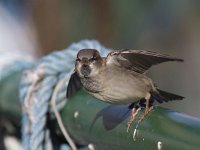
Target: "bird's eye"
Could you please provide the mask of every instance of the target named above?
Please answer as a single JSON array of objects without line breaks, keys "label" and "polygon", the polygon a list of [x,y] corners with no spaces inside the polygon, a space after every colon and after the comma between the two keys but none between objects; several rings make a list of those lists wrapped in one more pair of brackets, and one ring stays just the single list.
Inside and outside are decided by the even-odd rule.
[{"label": "bird's eye", "polygon": [[78,58],[75,60],[79,62],[81,60]]},{"label": "bird's eye", "polygon": [[96,61],[97,59],[97,57],[93,57],[92,56],[91,61]]}]

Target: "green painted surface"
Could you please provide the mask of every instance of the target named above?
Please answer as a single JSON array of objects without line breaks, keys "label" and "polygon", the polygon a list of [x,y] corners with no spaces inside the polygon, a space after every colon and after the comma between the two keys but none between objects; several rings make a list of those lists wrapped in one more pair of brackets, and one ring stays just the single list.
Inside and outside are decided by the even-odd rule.
[{"label": "green painted surface", "polygon": [[[96,149],[121,150],[135,149],[136,150],[157,150],[157,142],[161,141],[163,146],[162,150],[199,150],[200,144],[200,120],[177,112],[159,107],[154,109],[144,120],[137,129],[137,133],[136,140],[133,140],[133,135],[137,120],[135,122],[131,127],[129,133],[126,132],[126,124],[130,116],[130,110],[125,106],[111,105],[98,100],[88,94],[81,89],[77,94],[72,97],[61,112],[65,126],[77,143],[85,145],[91,143],[95,145]],[[21,71],[11,74],[2,81],[0,81],[0,115],[4,114],[8,117],[17,121],[21,122],[21,108],[19,100],[19,84],[21,77]],[[54,119],[52,122],[52,131],[58,131],[58,126]]]},{"label": "green painted surface", "polygon": [[14,72],[0,81],[0,112],[3,113],[8,114],[14,117],[20,121],[21,111],[21,107],[19,99],[19,85],[22,73],[22,71],[16,71],[18,72]]},{"label": "green painted surface", "polygon": [[151,112],[137,128],[137,135],[135,140],[133,140],[133,134],[137,124],[137,119],[127,134],[126,130],[126,124],[129,119],[130,115],[130,111],[127,106],[123,106],[111,105],[98,100],[88,94],[81,89],[77,94],[70,98],[65,108],[61,112],[62,116],[65,126],[72,136],[78,143],[83,144],[93,143],[97,149],[110,149],[108,150],[116,149],[125,150],[129,149],[142,150],[157,150],[157,145],[158,141],[162,141],[162,150],[199,150],[200,144],[200,120],[191,117],[180,113],[175,112],[171,110],[157,107]]}]

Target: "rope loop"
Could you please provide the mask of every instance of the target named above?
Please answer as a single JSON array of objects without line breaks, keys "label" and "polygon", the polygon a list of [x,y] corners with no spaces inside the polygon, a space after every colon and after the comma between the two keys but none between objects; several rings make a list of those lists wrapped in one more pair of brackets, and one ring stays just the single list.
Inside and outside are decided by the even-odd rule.
[{"label": "rope loop", "polygon": [[[22,105],[23,110],[22,115],[22,133],[23,145],[25,150],[53,150],[55,145],[51,142],[53,142],[50,136],[50,130],[47,125],[47,114],[48,112],[52,113],[52,109],[50,106],[50,100],[55,99],[57,109],[62,109],[67,101],[66,96],[65,98],[68,81],[72,72],[74,68],[74,61],[76,57],[77,52],[81,49],[88,48],[93,48],[99,50],[102,55],[107,54],[109,50],[104,47],[98,42],[94,40],[83,40],[79,42],[71,44],[68,48],[62,51],[57,51],[50,54],[44,57],[36,63],[34,68],[30,70],[25,71],[22,78],[20,85],[20,98]],[[63,146],[59,145],[60,149],[69,148],[67,145]]]}]

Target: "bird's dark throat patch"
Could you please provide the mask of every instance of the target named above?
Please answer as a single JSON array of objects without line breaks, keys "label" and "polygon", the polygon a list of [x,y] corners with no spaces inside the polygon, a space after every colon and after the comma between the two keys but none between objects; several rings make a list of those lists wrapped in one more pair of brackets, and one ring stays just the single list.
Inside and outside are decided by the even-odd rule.
[{"label": "bird's dark throat patch", "polygon": [[81,70],[80,70],[82,75],[86,78],[88,78],[91,72],[91,68],[87,65],[83,65],[81,68]]}]

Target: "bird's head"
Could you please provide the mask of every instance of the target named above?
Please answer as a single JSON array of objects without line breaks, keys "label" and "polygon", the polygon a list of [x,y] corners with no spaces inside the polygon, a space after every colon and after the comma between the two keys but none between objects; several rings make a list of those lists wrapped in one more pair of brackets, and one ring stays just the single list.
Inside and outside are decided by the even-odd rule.
[{"label": "bird's head", "polygon": [[79,51],[77,55],[75,67],[77,72],[79,76],[79,77],[84,78],[90,77],[94,76],[98,74],[101,66],[102,66],[103,62],[103,60],[99,53],[96,49],[83,49]]}]

